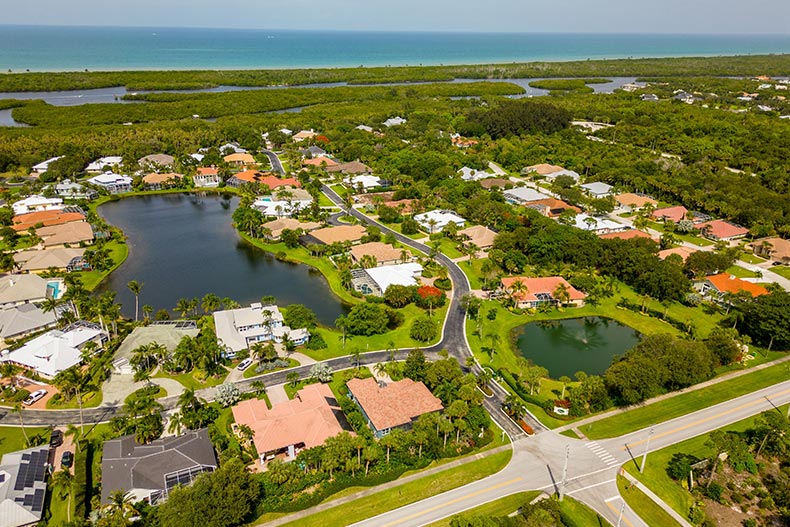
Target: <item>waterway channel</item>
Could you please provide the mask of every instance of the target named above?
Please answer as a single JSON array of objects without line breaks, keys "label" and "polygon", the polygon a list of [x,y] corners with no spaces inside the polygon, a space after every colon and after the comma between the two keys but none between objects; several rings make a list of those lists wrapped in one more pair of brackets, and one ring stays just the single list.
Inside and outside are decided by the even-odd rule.
[{"label": "waterway channel", "polygon": [[126,286],[130,280],[144,283],[140,296],[140,306],[148,304],[156,309],[173,309],[180,298],[201,298],[208,293],[235,300],[242,305],[248,305],[266,295],[274,296],[280,306],[296,303],[304,304],[315,312],[321,323],[332,326],[336,318],[348,310],[332,292],[325,278],[309,266],[278,261],[273,255],[257,248],[240,238],[232,225],[232,214],[238,204],[238,198],[213,194],[203,195],[187,193],[131,197],[107,203],[99,207],[99,213],[107,222],[124,230],[130,250],[128,259],[96,288],[98,293],[110,290],[116,291],[124,316],[134,317],[134,297]]}]

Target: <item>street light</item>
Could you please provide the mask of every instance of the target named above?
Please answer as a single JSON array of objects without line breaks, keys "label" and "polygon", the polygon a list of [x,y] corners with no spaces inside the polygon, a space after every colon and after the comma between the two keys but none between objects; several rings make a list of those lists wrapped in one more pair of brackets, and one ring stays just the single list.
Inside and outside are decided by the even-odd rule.
[{"label": "street light", "polygon": [[654,433],[654,428],[651,427],[648,438],[647,438],[645,450],[643,455],[640,469],[640,473],[644,473],[645,466],[648,453],[649,449],[650,440],[652,436]]}]

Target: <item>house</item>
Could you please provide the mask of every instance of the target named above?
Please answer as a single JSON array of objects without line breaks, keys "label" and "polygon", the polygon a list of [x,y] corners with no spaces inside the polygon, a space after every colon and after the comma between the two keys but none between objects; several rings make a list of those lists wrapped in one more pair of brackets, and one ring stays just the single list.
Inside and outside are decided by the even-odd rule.
[{"label": "house", "polygon": [[13,217],[11,227],[18,232],[26,231],[31,228],[39,228],[43,226],[61,225],[66,223],[85,220],[85,216],[81,213],[61,209],[63,210],[53,210],[33,212]]},{"label": "house", "polygon": [[676,223],[686,218],[688,211],[684,206],[673,206],[671,207],[661,208],[653,211],[652,215],[656,220],[669,221]]},{"label": "house", "polygon": [[314,158],[328,155],[327,152],[321,148],[317,146],[313,145],[308,147],[309,148],[299,150],[303,157],[308,158]]},{"label": "house", "polygon": [[[401,259],[404,253],[404,249],[397,249],[387,244],[379,242],[371,242],[353,246],[350,250],[352,262],[359,265],[366,256],[375,258],[377,266],[401,263],[406,263]],[[411,260],[412,256],[411,253],[405,250],[407,260]]]},{"label": "house", "polygon": [[389,118],[381,124],[385,126],[389,128],[389,127],[401,125],[406,123],[408,121],[407,120],[399,116],[395,116],[397,117]]},{"label": "house", "polygon": [[39,195],[34,195],[20,200],[12,204],[12,208],[15,215],[22,215],[32,212],[52,210],[59,210],[64,208],[63,201],[61,198],[49,198]]},{"label": "house", "polygon": [[450,135],[451,143],[455,146],[459,148],[468,148],[472,146],[476,146],[480,141],[463,137],[459,134],[455,133]]},{"label": "house", "polygon": [[626,230],[630,227],[605,218],[598,218],[584,214],[579,214],[574,217],[573,227],[599,234],[604,234]]},{"label": "house", "polygon": [[95,190],[87,188],[83,185],[73,182],[69,179],[65,179],[60,183],[55,184],[53,188],[56,195],[65,199],[86,199],[91,200],[96,198],[98,194]]},{"label": "house", "polygon": [[226,163],[242,168],[243,167],[256,165],[256,161],[252,155],[245,152],[246,153],[234,153],[224,156],[223,159]]},{"label": "house", "polygon": [[292,189],[282,186],[276,195],[259,198],[251,205],[265,216],[282,218],[292,216],[312,204],[313,198],[308,192],[301,189]]},{"label": "house", "polygon": [[570,176],[577,184],[581,176],[577,172],[565,169],[562,167],[543,163],[545,164],[540,164],[529,166],[522,170],[522,174],[528,175],[530,174],[542,176],[549,182],[553,182],[558,176]]},{"label": "house", "polygon": [[685,246],[680,246],[659,251],[657,255],[661,260],[665,260],[668,257],[672,255],[678,255],[682,260],[685,263],[689,255],[697,251],[693,249],[689,248]]},{"label": "house", "polygon": [[555,218],[560,216],[566,211],[570,211],[576,214],[581,213],[581,209],[556,198],[547,198],[530,202],[526,204],[526,207],[536,210],[544,216],[551,218]]},{"label": "house", "polygon": [[31,340],[21,347],[12,351],[4,350],[0,355],[0,361],[9,362],[34,371],[41,376],[50,379],[54,377],[60,372],[81,363],[82,359],[82,350],[88,342],[94,342],[100,350],[109,337],[98,325],[83,321],[78,321],[62,330],[52,330]]},{"label": "house", "polygon": [[144,445],[136,443],[134,434],[106,441],[103,446],[102,463],[101,500],[102,504],[109,504],[112,496],[117,490],[129,494],[134,502],[144,500],[154,506],[166,500],[170,491],[177,486],[189,486],[200,474],[212,472],[218,467],[217,458],[206,428],[188,431],[181,435],[159,439]]},{"label": "house", "polygon": [[457,232],[457,236],[462,240],[463,245],[467,247],[472,245],[472,244],[481,250],[485,250],[493,246],[497,233],[485,226],[476,225]]},{"label": "house", "polygon": [[363,131],[370,133],[373,133],[373,128],[369,126],[360,124],[362,125],[360,125],[356,126],[355,129]]},{"label": "house", "polygon": [[91,225],[84,221],[75,221],[59,225],[41,227],[36,230],[36,234],[42,239],[42,244],[46,248],[78,244],[91,244],[94,240],[94,231]]},{"label": "house", "polygon": [[177,185],[179,181],[183,179],[184,175],[177,173],[152,173],[145,175],[142,179],[146,190],[157,190],[169,188]]},{"label": "house", "polygon": [[604,198],[610,196],[613,186],[607,184],[602,182],[593,182],[580,185],[580,188],[591,197],[597,199]]},{"label": "house", "polygon": [[282,186],[289,186],[301,188],[301,183],[297,180],[293,178],[279,178],[269,173],[265,173],[254,170],[247,170],[233,175],[227,182],[228,186],[239,187],[246,183],[256,183],[262,186],[265,186],[272,190]]},{"label": "house", "polygon": [[110,171],[116,167],[120,167],[123,163],[123,158],[120,156],[106,156],[94,161],[87,165],[85,171],[89,173],[98,174],[105,172],[109,167]]},{"label": "house", "polygon": [[[225,155],[234,154],[245,154],[249,152],[245,149],[240,147],[238,143],[234,142],[230,142],[222,145],[218,149],[220,153]],[[204,151],[208,151],[208,149],[201,149],[200,152]]]},{"label": "house", "polygon": [[379,177],[371,175],[359,175],[355,176],[349,176],[344,179],[344,183],[355,189],[361,188],[365,192],[378,188],[383,186],[383,182]]},{"label": "house", "polygon": [[748,234],[749,230],[738,225],[722,220],[717,219],[696,225],[695,227],[699,229],[702,236],[716,241],[723,240],[727,241],[742,238]]},{"label": "house", "polygon": [[720,274],[708,276],[694,283],[694,288],[698,291],[706,298],[713,301],[723,303],[729,303],[724,295],[736,295],[740,293],[753,297],[765,295],[769,293],[767,289],[761,285],[743,280],[727,273],[720,273]]},{"label": "house", "polygon": [[50,473],[50,446],[44,445],[4,454],[0,460],[0,527],[21,527],[37,525],[42,519],[47,489],[47,478]]},{"label": "house", "polygon": [[603,234],[598,233],[598,237],[602,239],[617,239],[626,240],[639,238],[652,239],[652,237],[647,233],[637,229],[629,229],[624,231],[616,232],[611,232]]},{"label": "house", "polygon": [[[46,329],[54,328],[57,323],[57,315],[53,312],[45,312],[36,305],[32,303],[28,303],[0,310],[0,338],[4,341],[21,338]],[[2,362],[2,352],[0,352],[0,362]]]},{"label": "house", "polygon": [[20,271],[27,272],[47,271],[53,268],[59,270],[67,270],[72,262],[76,258],[82,258],[85,248],[52,248],[44,250],[23,251],[14,254],[14,260]]},{"label": "house", "polygon": [[527,204],[531,202],[548,199],[549,196],[529,187],[518,187],[509,190],[505,190],[503,194],[506,201],[513,204],[520,205]]},{"label": "house", "polygon": [[300,451],[322,445],[326,440],[339,434],[344,430],[345,420],[335,397],[328,385],[319,383],[308,385],[299,390],[293,399],[276,403],[269,410],[265,400],[251,399],[240,402],[232,408],[234,419],[237,425],[247,425],[253,432],[253,442],[260,457],[261,466],[276,457],[288,462],[294,460]]},{"label": "house", "polygon": [[292,136],[293,142],[301,142],[316,137],[318,134],[311,129],[309,130],[302,130]]},{"label": "house", "polygon": [[326,167],[327,172],[334,173],[338,172],[346,174],[352,174],[356,175],[361,174],[371,174],[373,169],[358,160]]},{"label": "house", "polygon": [[351,272],[354,289],[365,295],[383,296],[389,286],[394,285],[411,286],[418,285],[423,267],[417,263],[405,263],[403,264],[391,265],[366,269],[353,269]]},{"label": "house", "polygon": [[451,223],[455,224],[458,228],[462,228],[467,221],[450,210],[434,210],[415,215],[414,219],[420,226],[424,230],[430,234],[443,231],[445,227]]},{"label": "house", "polygon": [[[501,291],[515,302],[517,308],[521,309],[528,308],[535,308],[543,303],[568,305],[576,307],[582,307],[587,296],[586,294],[576,289],[561,277],[528,278],[524,277],[508,277],[501,279]],[[560,296],[564,290],[567,295],[564,299]]]},{"label": "house", "polygon": [[201,167],[197,168],[196,174],[192,177],[195,187],[202,188],[217,188],[222,180],[217,168],[212,166],[213,167]]},{"label": "house", "polygon": [[305,329],[293,329],[283,324],[283,316],[276,305],[263,305],[259,303],[253,303],[250,307],[219,311],[213,313],[218,344],[226,350],[228,356],[234,356],[236,352],[248,348],[258,342],[272,341],[281,343],[287,340],[297,345],[305,344],[309,338],[309,332]]},{"label": "house", "polygon": [[416,382],[408,378],[381,386],[374,378],[352,379],[346,385],[351,399],[356,403],[377,439],[389,434],[393,429],[410,429],[415,421],[422,415],[436,412],[440,412],[444,409],[440,399],[434,396],[422,382]]},{"label": "house", "polygon": [[483,171],[470,168],[471,167],[464,166],[457,172],[461,175],[461,179],[465,181],[477,181],[485,179],[493,176],[493,174]]},{"label": "house", "polygon": [[194,160],[198,163],[202,163],[202,162],[205,157],[205,155],[201,153],[191,153],[193,154],[189,154],[189,158],[193,159]]},{"label": "house", "polygon": [[42,175],[48,171],[50,164],[66,156],[58,156],[46,160],[37,164],[32,167],[30,176],[34,177],[38,177]]},{"label": "house", "polygon": [[334,243],[358,243],[367,233],[365,227],[358,225],[343,225],[339,226],[331,226],[315,230],[302,237],[302,243],[306,245],[313,243],[314,244],[332,245]]},{"label": "house", "polygon": [[339,163],[333,159],[323,155],[307,159],[302,160],[302,166],[315,166],[321,168],[337,167]]},{"label": "house", "polygon": [[512,185],[513,183],[506,179],[496,178],[489,178],[480,181],[481,187],[485,189],[490,190],[493,188],[504,188],[508,185]]},{"label": "house", "polygon": [[158,154],[153,154],[145,156],[139,159],[138,163],[141,167],[153,169],[162,168],[169,168],[173,166],[175,159],[173,156],[166,154],[160,153]]},{"label": "house", "polygon": [[123,341],[114,354],[112,363],[115,372],[122,374],[134,374],[130,362],[135,350],[142,346],[156,343],[164,346],[168,353],[172,353],[184,337],[196,338],[200,332],[195,321],[176,320],[178,321],[154,321],[145,326],[135,327],[132,331]]},{"label": "house", "polygon": [[790,263],[790,241],[779,237],[766,238],[750,243],[755,255],[786,264]]},{"label": "house", "polygon": [[86,180],[90,183],[96,186],[104,189],[110,194],[118,194],[132,191],[132,178],[124,175],[119,175],[111,172],[107,172]]},{"label": "house", "polygon": [[659,97],[655,94],[644,94],[640,97],[642,101],[655,102],[659,101]]},{"label": "house", "polygon": [[25,304],[42,302],[53,294],[48,290],[48,281],[35,274],[7,274],[0,277],[0,308],[6,308]]},{"label": "house", "polygon": [[296,219],[288,218],[278,218],[278,219],[265,223],[261,226],[269,231],[267,238],[271,240],[278,240],[284,230],[300,230],[304,232],[309,232],[321,227],[321,224],[316,222],[302,222]]},{"label": "house", "polygon": [[617,208],[625,212],[628,212],[643,208],[646,206],[651,206],[654,208],[658,205],[657,201],[643,194],[629,193],[622,193],[615,196],[614,198],[617,204]]}]

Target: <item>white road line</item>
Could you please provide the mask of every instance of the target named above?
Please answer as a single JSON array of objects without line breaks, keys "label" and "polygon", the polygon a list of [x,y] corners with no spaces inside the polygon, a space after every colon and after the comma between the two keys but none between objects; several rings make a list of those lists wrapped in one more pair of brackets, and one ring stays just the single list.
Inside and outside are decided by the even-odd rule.
[{"label": "white road line", "polygon": [[620,499],[622,499],[621,496],[617,495],[615,496],[613,496],[604,500],[605,503],[607,503]]},{"label": "white road line", "polygon": [[569,495],[602,485],[608,484],[616,481],[616,479],[612,479],[610,480],[609,480],[597,483],[584,487],[567,492],[568,496]]}]

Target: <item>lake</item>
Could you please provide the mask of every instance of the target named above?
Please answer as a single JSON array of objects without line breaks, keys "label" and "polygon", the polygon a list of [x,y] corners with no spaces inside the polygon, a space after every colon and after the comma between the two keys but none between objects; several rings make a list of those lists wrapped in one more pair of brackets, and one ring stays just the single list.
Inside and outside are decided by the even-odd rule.
[{"label": "lake", "polygon": [[323,324],[333,326],[336,318],[347,311],[342,303],[332,292],[326,280],[320,273],[305,265],[283,262],[243,240],[232,226],[232,214],[238,204],[238,198],[213,194],[168,194],[130,197],[99,206],[99,213],[107,221],[125,232],[130,251],[128,259],[97,287],[97,292],[115,290],[125,316],[134,318],[134,297],[125,284],[134,279],[144,284],[140,296],[140,306],[151,304],[156,311],[163,308],[172,310],[180,298],[201,298],[209,292],[222,298],[231,297],[243,306],[259,301],[262,296],[273,295],[280,306],[301,303],[312,309]]},{"label": "lake", "polygon": [[611,319],[596,317],[535,322],[522,326],[517,341],[517,347],[521,354],[535,363],[548,369],[551,377],[556,379],[564,375],[572,378],[576,372],[583,371],[589,374],[600,375],[608,368],[616,355],[621,355],[639,342],[639,333],[631,328]]}]

